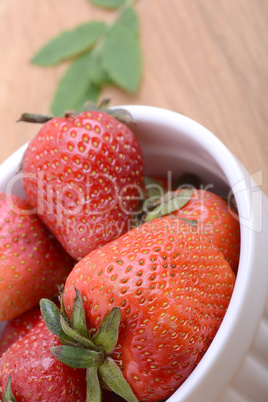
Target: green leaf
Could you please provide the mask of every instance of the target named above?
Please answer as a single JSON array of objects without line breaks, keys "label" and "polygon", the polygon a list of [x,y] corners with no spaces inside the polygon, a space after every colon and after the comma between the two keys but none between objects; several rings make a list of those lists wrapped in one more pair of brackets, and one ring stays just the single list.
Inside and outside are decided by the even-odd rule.
[{"label": "green leaf", "polygon": [[141,78],[141,52],[138,35],[131,30],[120,24],[115,24],[110,29],[103,44],[101,51],[102,62],[104,67],[111,78],[116,84],[125,90],[133,93],[137,91]]},{"label": "green leaf", "polygon": [[87,331],[86,318],[84,305],[83,300],[81,294],[75,286],[76,297],[75,297],[72,309],[71,324],[72,328],[82,335],[83,337],[88,338],[89,338],[88,332]]},{"label": "green leaf", "polygon": [[101,402],[102,398],[102,393],[98,376],[97,368],[87,368],[86,372],[87,392],[87,401],[94,402]]},{"label": "green leaf", "polygon": [[15,397],[12,391],[11,384],[11,375],[9,374],[8,380],[5,391],[4,390],[3,397],[3,402],[17,402]]},{"label": "green leaf", "polygon": [[67,335],[71,338],[81,346],[88,348],[92,350],[97,350],[97,348],[94,344],[94,343],[90,341],[87,337],[84,337],[79,333],[75,330],[71,328],[67,320],[62,315],[60,320],[62,329],[66,335]]},{"label": "green leaf", "polygon": [[62,116],[68,110],[73,110],[77,112],[83,111],[84,104],[89,100],[96,102],[99,95],[99,87],[92,83],[88,72],[92,56],[90,51],[81,56],[72,63],[60,81],[51,106],[52,113],[56,116]]},{"label": "green leaf", "polygon": [[65,31],[48,42],[32,59],[32,63],[43,66],[51,66],[78,55],[90,49],[105,31],[107,25],[103,22],[93,21],[83,24],[72,30]]},{"label": "green leaf", "polygon": [[90,350],[78,347],[64,346],[54,346],[50,348],[52,354],[56,359],[70,367],[75,368],[79,368],[98,367],[103,364],[105,357],[104,352]]},{"label": "green leaf", "polygon": [[138,34],[139,28],[139,23],[137,14],[134,8],[130,7],[129,7],[125,9],[119,18],[118,21],[119,24],[124,26],[137,34]]},{"label": "green leaf", "polygon": [[146,222],[172,213],[173,212],[183,207],[190,199],[192,195],[193,190],[189,188],[187,188],[182,190],[177,193],[173,193],[169,194],[168,192],[165,196],[170,196],[168,200],[166,202],[162,203],[154,209],[148,213],[145,219]]},{"label": "green leaf", "polygon": [[87,73],[94,84],[98,86],[103,86],[108,84],[112,84],[112,81],[110,77],[104,67],[100,56],[99,52],[96,52],[92,51],[92,57],[88,69]]},{"label": "green leaf", "polygon": [[127,1],[125,0],[89,0],[91,3],[97,6],[104,8],[111,9],[115,9],[119,7],[125,3]]},{"label": "green leaf", "polygon": [[118,339],[119,328],[121,317],[121,312],[120,307],[114,307],[104,318],[101,323],[98,330],[97,334],[92,339],[95,345],[102,347],[107,354],[111,353],[115,347],[117,343]]},{"label": "green leaf", "polygon": [[110,389],[123,398],[129,402],[138,402],[138,401],[133,392],[130,386],[124,378],[120,369],[116,364],[111,358],[107,357],[102,365],[98,369],[101,379]]},{"label": "green leaf", "polygon": [[51,300],[42,298],[40,301],[40,309],[46,324],[46,325],[50,331],[54,334],[61,340],[66,340],[72,342],[72,339],[64,333],[64,332],[61,325],[61,313],[59,309]]}]

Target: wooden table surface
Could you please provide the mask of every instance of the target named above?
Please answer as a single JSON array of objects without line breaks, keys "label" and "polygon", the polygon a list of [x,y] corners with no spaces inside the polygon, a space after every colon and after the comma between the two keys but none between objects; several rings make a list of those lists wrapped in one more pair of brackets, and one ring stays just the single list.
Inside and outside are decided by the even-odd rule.
[{"label": "wooden table surface", "polygon": [[[198,121],[216,134],[241,161],[252,175],[262,173],[262,189],[268,194],[268,0],[139,0],[136,6],[140,20],[144,69],[143,78],[139,91],[136,95],[127,94],[118,89],[108,88],[103,91],[103,96],[113,97],[113,105],[122,104],[142,104],[163,107],[182,113]],[[112,13],[95,7],[85,0],[0,0],[0,58],[0,140],[0,162],[24,143],[34,136],[38,126],[15,122],[22,112],[47,113],[56,84],[66,68],[66,65],[43,69],[30,64],[29,60],[38,49],[49,39],[63,30],[73,28],[78,24],[93,19],[111,19]]]}]

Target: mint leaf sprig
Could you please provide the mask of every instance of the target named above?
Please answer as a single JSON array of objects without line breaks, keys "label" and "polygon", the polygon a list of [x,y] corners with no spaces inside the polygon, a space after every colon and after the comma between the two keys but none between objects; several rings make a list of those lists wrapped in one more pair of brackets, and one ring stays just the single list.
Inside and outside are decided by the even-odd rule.
[{"label": "mint leaf sprig", "polygon": [[139,21],[138,16],[134,8],[135,0],[87,0],[98,6],[115,10],[115,16],[111,22],[97,21],[86,22],[71,30],[67,30],[53,38],[40,49],[31,60],[33,64],[44,67],[53,66],[63,62],[69,61],[69,66],[60,80],[55,92],[51,107],[51,111],[54,115],[61,116],[68,110],[82,111],[85,103],[89,100],[97,102],[102,88],[108,85],[114,85],[130,93],[134,93],[139,89],[142,73],[142,55],[139,37]]},{"label": "mint leaf sprig", "polygon": [[117,8],[121,6],[125,3],[126,3],[126,0],[87,0],[93,4],[97,5],[97,6],[109,9],[113,9]]}]

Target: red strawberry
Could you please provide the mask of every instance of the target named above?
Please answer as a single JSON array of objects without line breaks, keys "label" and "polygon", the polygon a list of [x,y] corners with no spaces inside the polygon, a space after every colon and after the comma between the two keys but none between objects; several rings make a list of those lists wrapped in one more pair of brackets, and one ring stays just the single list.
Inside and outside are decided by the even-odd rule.
[{"label": "red strawberry", "polygon": [[39,323],[22,338],[13,343],[0,360],[0,388],[5,389],[9,375],[11,372],[12,386],[12,390],[18,402],[25,400],[73,401],[77,402],[78,400],[85,401],[86,385],[85,370],[75,370],[60,363],[53,357],[49,350],[51,346],[60,344],[56,336],[51,333],[46,326],[43,319]]},{"label": "red strawberry", "polygon": [[[14,343],[10,347],[0,359],[0,398],[2,397],[7,385],[9,375],[11,375],[11,388],[17,402],[21,402],[25,400],[42,401],[55,401],[82,402],[86,400],[86,371],[82,369],[74,369],[63,364],[54,358],[49,348],[61,345],[56,336],[52,334],[46,326],[42,318],[25,336],[19,339]],[[103,402],[113,402],[122,400],[110,392],[103,390]]]},{"label": "red strawberry", "polygon": [[139,144],[132,132],[127,126],[108,114],[96,111],[86,112],[76,115],[68,115],[64,117],[54,118],[46,123],[30,143],[23,160],[24,188],[30,203],[37,208],[42,219],[68,252],[72,256],[77,260],[85,256],[88,252],[109,242],[128,230],[128,221],[138,209],[139,205],[140,188],[142,184],[144,172],[143,159]]},{"label": "red strawberry", "polygon": [[[222,252],[225,258],[236,273],[238,268],[240,248],[240,226],[237,214],[232,206],[227,204],[227,202],[217,195],[209,191],[194,189],[190,200],[182,208],[172,212],[172,216],[188,219],[194,219],[198,221],[198,230],[203,233],[209,236],[214,243]],[[182,190],[178,190],[176,193],[180,192]]]},{"label": "red strawberry", "polygon": [[200,234],[186,225],[180,227],[180,221],[167,218],[157,219],[133,229],[116,240],[93,252],[77,263],[67,279],[63,296],[64,305],[69,318],[74,310],[77,316],[77,302],[73,302],[80,291],[81,302],[85,308],[85,315],[88,328],[99,328],[100,323],[110,310],[117,306],[121,307],[121,321],[116,349],[110,347],[111,355],[118,363],[126,380],[127,380],[138,400],[157,401],[169,397],[187,378],[201,359],[216,334],[223,319],[231,297],[235,281],[235,276],[230,266],[219,249],[207,237]]},{"label": "red strawberry", "polygon": [[10,320],[38,304],[41,297],[53,298],[58,292],[58,286],[63,283],[74,264],[71,258],[53,236],[34,212],[28,201],[18,196],[8,195],[8,203],[5,194],[0,194],[0,256],[1,260],[0,271],[0,321]]},{"label": "red strawberry", "polygon": [[6,325],[0,337],[0,358],[4,352],[9,348],[12,343],[26,335],[42,318],[42,314],[41,314],[39,306],[37,306],[29,310],[23,314],[9,321]]}]

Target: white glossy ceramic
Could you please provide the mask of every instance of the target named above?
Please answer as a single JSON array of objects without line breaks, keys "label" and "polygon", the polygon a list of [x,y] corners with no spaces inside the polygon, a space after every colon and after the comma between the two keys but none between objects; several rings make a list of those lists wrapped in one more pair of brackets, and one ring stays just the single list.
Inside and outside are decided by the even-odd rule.
[{"label": "white glossy ceramic", "polygon": [[[241,225],[241,250],[239,268],[234,292],[224,320],[214,340],[198,366],[180,388],[169,398],[167,402],[246,402],[268,402],[268,396],[268,218],[268,200],[242,165],[214,135],[201,125],[184,116],[167,110],[145,106],[126,106],[138,124],[133,128],[141,144],[145,157],[147,174],[163,175],[171,171],[173,179],[185,172],[197,173],[202,179],[203,184],[220,194],[228,195],[231,189],[235,196]],[[24,195],[20,178],[17,172],[25,147],[22,147],[0,166],[0,191],[10,191]],[[261,179],[261,171],[254,175],[257,180]]]}]

